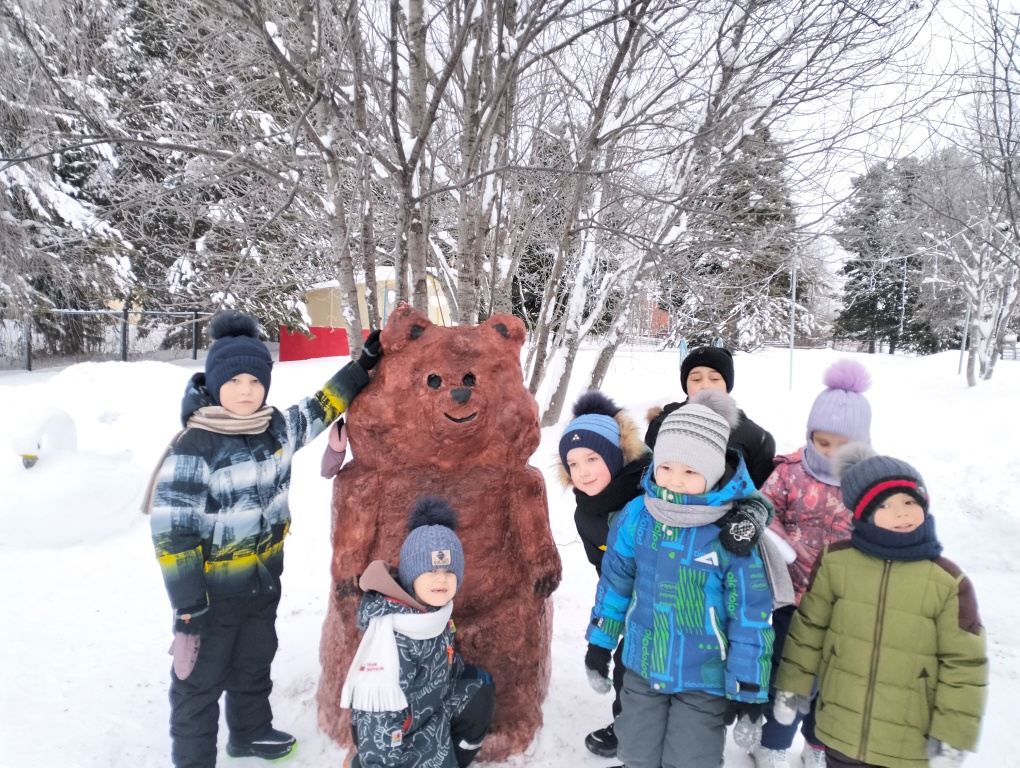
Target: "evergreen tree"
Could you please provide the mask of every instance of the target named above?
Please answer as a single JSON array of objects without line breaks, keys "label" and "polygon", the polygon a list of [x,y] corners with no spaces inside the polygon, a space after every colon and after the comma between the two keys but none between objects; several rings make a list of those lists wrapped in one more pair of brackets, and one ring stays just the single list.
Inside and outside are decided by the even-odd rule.
[{"label": "evergreen tree", "polygon": [[[796,214],[784,175],[788,163],[781,146],[773,140],[768,129],[762,126],[754,136],[745,137],[733,162],[726,165],[720,177],[699,197],[697,209],[688,218],[689,239],[685,244],[684,255],[690,267],[666,276],[669,286],[661,292],[673,300],[670,309],[682,315],[678,331],[694,342],[705,342],[721,336],[728,346],[745,349],[788,335],[790,311],[790,269],[797,249]],[[808,295],[806,280],[798,285],[798,296]]]},{"label": "evergreen tree", "polygon": [[834,338],[867,343],[869,352],[875,353],[880,343],[887,343],[891,354],[900,348],[926,352],[932,348],[932,331],[927,321],[918,311],[925,244],[921,230],[922,208],[917,197],[917,186],[920,182],[919,164],[914,158],[908,158],[896,163],[879,163],[871,166],[865,175],[854,179],[851,201],[838,222],[837,240],[852,256],[840,270],[846,280],[843,291],[843,308],[837,317],[834,327]]}]

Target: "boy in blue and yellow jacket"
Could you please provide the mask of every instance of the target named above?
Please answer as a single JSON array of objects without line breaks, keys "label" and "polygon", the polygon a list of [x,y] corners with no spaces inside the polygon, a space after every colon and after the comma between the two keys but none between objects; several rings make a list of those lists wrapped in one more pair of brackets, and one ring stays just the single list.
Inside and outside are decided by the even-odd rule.
[{"label": "boy in blue and yellow jacket", "polygon": [[294,454],[335,421],[369,380],[368,372],[380,355],[377,331],[367,339],[362,357],[339,370],[317,393],[282,411],[265,405],[274,364],[253,317],[237,313],[218,315],[210,325],[211,344],[203,373],[196,374],[188,384],[182,403],[183,432],[175,438],[154,474],[146,502],[150,506],[153,544],[174,614],[174,662],[170,687],[172,758],[174,768],[212,768],[216,762],[220,695],[226,692],[226,719],[230,732],[227,754],[275,759],[291,752],[297,741],[289,734],[272,728],[270,667],[277,648],[275,624],[283,565],[283,544],[291,523],[288,495]]},{"label": "boy in blue and yellow jacket", "polygon": [[738,417],[733,400],[723,392],[705,391],[665,419],[654,450],[653,471],[643,478],[644,496],[627,504],[612,526],[587,636],[589,646],[585,661],[592,687],[601,692],[608,690],[609,658],[624,634],[622,712],[617,719],[618,757],[630,768],[718,768],[722,761],[726,725],[739,717],[751,740],[767,696],[773,637],[770,621],[773,600],[764,564],[756,549],[747,556],[734,555],[722,546],[718,521],[738,502],[755,492],[742,458],[726,449],[729,432]]}]

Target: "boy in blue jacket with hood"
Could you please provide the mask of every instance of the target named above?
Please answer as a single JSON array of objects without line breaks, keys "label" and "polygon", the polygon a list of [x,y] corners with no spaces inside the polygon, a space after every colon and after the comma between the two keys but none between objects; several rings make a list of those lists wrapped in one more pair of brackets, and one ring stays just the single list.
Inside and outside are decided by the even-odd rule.
[{"label": "boy in blue jacket with hood", "polygon": [[740,717],[737,743],[745,748],[760,734],[761,713],[767,697],[773,638],[770,622],[773,600],[764,564],[757,550],[744,557],[733,554],[722,545],[718,523],[735,503],[754,493],[754,485],[739,454],[726,448],[729,434],[738,417],[736,406],[726,393],[705,390],[664,420],[654,451],[653,470],[642,479],[645,495],[629,503],[612,524],[587,637],[589,645],[585,663],[593,687],[600,692],[609,691],[609,658],[624,633],[622,711],[616,721],[619,758],[631,768],[717,768],[722,764],[726,725]]}]

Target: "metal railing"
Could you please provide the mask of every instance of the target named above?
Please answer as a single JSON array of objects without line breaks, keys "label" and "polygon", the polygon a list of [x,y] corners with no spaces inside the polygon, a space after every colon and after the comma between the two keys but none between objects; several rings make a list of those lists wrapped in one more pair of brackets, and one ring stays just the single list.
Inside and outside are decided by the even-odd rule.
[{"label": "metal railing", "polygon": [[89,361],[145,359],[174,359],[190,347],[191,359],[197,359],[199,343],[198,325],[208,317],[197,312],[179,312],[136,310],[87,310],[51,309],[43,312],[14,317],[0,315],[0,368],[31,370],[35,367]]}]

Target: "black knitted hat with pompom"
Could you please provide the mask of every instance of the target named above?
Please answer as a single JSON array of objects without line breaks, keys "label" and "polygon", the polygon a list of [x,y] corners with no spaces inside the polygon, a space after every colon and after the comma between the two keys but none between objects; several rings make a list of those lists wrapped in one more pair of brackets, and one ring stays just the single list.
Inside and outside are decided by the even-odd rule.
[{"label": "black knitted hat with pompom", "polygon": [[459,588],[463,581],[464,571],[464,555],[462,545],[456,534],[457,516],[453,509],[442,498],[428,496],[417,499],[411,511],[407,527],[409,532],[400,550],[399,578],[403,588],[413,595],[413,583],[423,573],[439,570],[448,570],[456,575]]},{"label": "black knitted hat with pompom", "polygon": [[216,315],[210,323],[208,332],[213,341],[208,352],[205,364],[206,386],[214,401],[218,404],[220,388],[233,377],[243,373],[251,374],[262,383],[267,397],[270,389],[273,360],[268,348],[259,338],[259,324],[252,316],[237,312],[229,312]]}]

